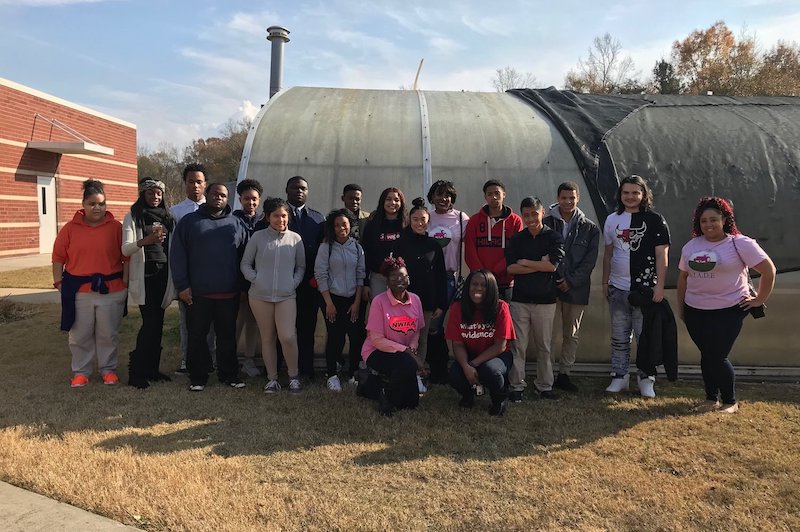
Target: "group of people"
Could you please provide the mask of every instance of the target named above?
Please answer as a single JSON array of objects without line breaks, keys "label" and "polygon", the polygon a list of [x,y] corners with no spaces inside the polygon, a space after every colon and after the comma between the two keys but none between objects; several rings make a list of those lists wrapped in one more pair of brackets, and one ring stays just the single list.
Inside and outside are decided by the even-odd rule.
[{"label": "group of people", "polygon": [[[59,232],[53,249],[53,285],[62,292],[62,329],[69,332],[74,388],[87,385],[95,358],[104,384],[116,384],[118,332],[128,299],[139,306],[142,322],[130,360],[128,384],[140,388],[171,378],[160,371],[164,310],[175,299],[179,299],[182,363],[191,391],[203,391],[214,370],[220,383],[237,389],[245,386],[240,370],[253,377],[261,373],[254,361],[259,336],[266,375],[265,393],[280,393],[279,367],[285,363],[290,393],[299,393],[314,374],[314,335],[320,310],[327,329],[325,352],[327,388],[338,393],[346,380],[379,401],[379,412],[390,416],[396,409],[415,408],[428,383],[449,384],[460,394],[459,404],[467,409],[488,389],[491,415],[503,415],[509,402],[522,402],[527,395],[526,360],[530,343],[538,365],[531,390],[543,399],[558,399],[555,390],[578,391],[571,378],[581,323],[591,292],[591,275],[599,254],[600,228],[579,209],[579,185],[567,181],[558,186],[555,203],[547,207],[536,197],[523,198],[518,214],[505,204],[505,184],[491,179],[482,186],[486,204],[470,217],[454,207],[458,195],[452,181],[435,181],[425,200],[417,197],[409,207],[402,191],[394,187],[384,189],[372,214],[362,209],[363,190],[355,183],[343,189],[342,206],[325,216],[308,206],[309,183],[299,175],[286,182],[286,198],[265,197],[261,183],[247,178],[236,185],[241,209],[232,212],[225,183],[207,183],[204,166],[190,163],[183,171],[186,199],[171,208],[165,202],[165,183],[148,177],[139,181],[139,196],[120,224],[107,209],[102,182],[85,181],[82,208]],[[697,410],[737,411],[733,368],[728,357],[747,313],[762,309],[773,288],[776,267],[756,242],[737,231],[730,201],[706,196],[695,209],[691,239],[683,249],[679,266],[677,313],[699,349],[707,398]],[[605,391],[614,394],[628,390],[631,337],[637,337],[638,388],[642,397],[655,397],[656,365],[677,368],[676,345],[652,348],[651,327],[661,327],[659,338],[669,344],[671,311],[664,298],[670,236],[666,220],[652,209],[653,196],[644,178],[633,176],[622,179],[617,194],[617,209],[605,219],[602,283],[611,318],[611,382]],[[551,348],[554,325],[561,327],[561,352],[555,373]],[[749,268],[762,275],[757,292],[750,283]],[[236,347],[244,344],[244,364],[239,368]],[[350,341],[347,360],[342,354],[346,338]],[[471,271],[464,279],[461,259]]]}]

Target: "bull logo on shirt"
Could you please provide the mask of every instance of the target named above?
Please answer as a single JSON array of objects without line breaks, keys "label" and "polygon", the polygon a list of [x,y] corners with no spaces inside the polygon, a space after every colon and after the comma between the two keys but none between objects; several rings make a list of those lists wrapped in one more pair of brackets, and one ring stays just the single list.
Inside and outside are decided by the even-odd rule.
[{"label": "bull logo on shirt", "polygon": [[408,334],[416,331],[417,319],[405,316],[395,316],[389,318],[389,328],[394,331],[404,334]]},{"label": "bull logo on shirt", "polygon": [[642,226],[638,228],[631,227],[626,229],[619,229],[618,225],[615,230],[617,239],[622,243],[623,247],[627,247],[630,251],[637,251],[641,244],[642,239],[646,233],[647,227],[646,223],[642,221]]}]

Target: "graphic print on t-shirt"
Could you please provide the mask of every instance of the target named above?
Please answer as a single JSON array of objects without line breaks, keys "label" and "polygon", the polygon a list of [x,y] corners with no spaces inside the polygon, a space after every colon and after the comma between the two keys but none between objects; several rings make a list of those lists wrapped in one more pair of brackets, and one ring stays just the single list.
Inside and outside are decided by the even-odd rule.
[{"label": "graphic print on t-shirt", "polygon": [[429,233],[429,235],[436,240],[439,245],[443,248],[447,246],[451,242],[453,235],[450,228],[442,226],[437,226],[432,229]]},{"label": "graphic print on t-shirt", "polygon": [[709,250],[703,250],[691,254],[688,259],[688,265],[693,271],[700,272],[708,272],[714,269],[719,259],[716,252]]},{"label": "graphic print on t-shirt", "polygon": [[493,338],[495,334],[495,327],[493,324],[481,323],[462,323],[460,325],[460,330],[461,338],[465,340],[488,338]]},{"label": "graphic print on t-shirt", "polygon": [[394,331],[402,333],[407,335],[408,334],[416,331],[417,327],[417,318],[406,316],[391,316],[389,319],[389,328]]},{"label": "graphic print on t-shirt", "polygon": [[647,230],[647,224],[642,220],[642,224],[639,228],[632,227],[625,229],[619,229],[618,224],[615,229],[616,238],[620,241],[623,247],[632,251],[637,251]]}]

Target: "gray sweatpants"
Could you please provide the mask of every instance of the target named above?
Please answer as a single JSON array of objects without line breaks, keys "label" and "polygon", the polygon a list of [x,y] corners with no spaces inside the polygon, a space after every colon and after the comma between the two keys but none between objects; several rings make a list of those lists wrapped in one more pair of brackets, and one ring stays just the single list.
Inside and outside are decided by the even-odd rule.
[{"label": "gray sweatpants", "polygon": [[101,375],[110,372],[115,372],[117,367],[118,343],[119,331],[127,298],[127,289],[103,295],[95,292],[81,293],[76,294],[76,319],[69,333],[69,345],[72,355],[72,374],[92,375],[93,358],[97,358],[98,371]]}]

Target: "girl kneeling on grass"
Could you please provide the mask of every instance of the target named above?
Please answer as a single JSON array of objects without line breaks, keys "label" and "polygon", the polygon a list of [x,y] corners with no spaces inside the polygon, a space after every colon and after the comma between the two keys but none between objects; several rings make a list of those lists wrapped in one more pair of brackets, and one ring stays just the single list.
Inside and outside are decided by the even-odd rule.
[{"label": "girl kneeling on grass", "polygon": [[514,359],[507,343],[516,339],[508,304],[499,298],[499,291],[496,279],[490,271],[478,270],[470,273],[465,282],[461,299],[451,306],[445,333],[446,339],[452,341],[455,363],[450,366],[450,384],[461,396],[460,407],[473,408],[477,386],[488,387],[492,403],[489,411],[490,415],[502,416],[506,409],[508,390],[508,373]]},{"label": "girl kneeling on grass", "polygon": [[348,208],[331,211],[325,222],[325,241],[320,245],[315,262],[314,274],[322,299],[321,305],[327,331],[326,347],[325,352],[327,368],[327,388],[338,393],[342,389],[336,366],[344,345],[345,336],[349,336],[349,376],[353,376],[358,368],[361,350],[364,340],[364,328],[366,305],[361,299],[365,275],[365,260],[363,250],[357,241],[350,236],[351,227],[356,221]]},{"label": "girl kneeling on grass", "polygon": [[388,386],[382,387],[379,398],[381,415],[391,416],[396,409],[415,408],[419,401],[417,378],[418,372],[424,371],[424,363],[417,353],[420,332],[424,325],[424,315],[419,297],[407,291],[409,276],[402,258],[389,257],[383,261],[379,273],[386,278],[388,290],[376,295],[371,304],[366,328],[368,333],[362,349],[362,356],[368,367],[388,379]]},{"label": "girl kneeling on grass", "polygon": [[297,311],[295,290],[302,280],[305,272],[305,253],[300,234],[288,230],[289,210],[287,202],[280,198],[267,197],[264,203],[264,214],[269,224],[268,228],[255,232],[248,242],[240,266],[246,280],[251,283],[248,293],[250,306],[260,331],[262,352],[268,380],[264,388],[265,393],[278,393],[281,389],[278,379],[276,336],[280,340],[289,375],[289,393],[300,393],[302,388],[298,375],[298,351],[297,334],[295,322]]},{"label": "girl kneeling on grass", "polygon": [[113,385],[118,383],[117,368],[118,332],[126,309],[128,264],[121,251],[122,241],[122,226],[106,208],[106,200],[102,183],[91,179],[84,182],[82,208],[76,212],[72,220],[66,224],[57,235],[52,254],[54,287],[60,291],[62,305],[61,330],[69,331],[69,345],[72,355],[72,388],[82,387],[88,384],[95,357],[104,384]]}]

